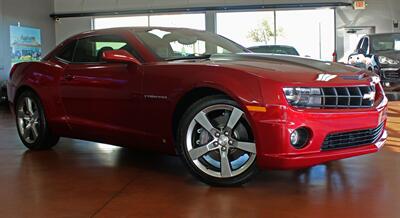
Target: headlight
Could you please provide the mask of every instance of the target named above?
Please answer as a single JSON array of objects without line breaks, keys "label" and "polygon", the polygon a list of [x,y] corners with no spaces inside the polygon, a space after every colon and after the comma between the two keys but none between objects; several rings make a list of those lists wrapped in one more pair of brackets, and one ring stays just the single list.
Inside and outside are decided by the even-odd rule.
[{"label": "headlight", "polygon": [[379,56],[379,63],[385,65],[398,65],[400,62],[399,60],[395,60],[384,56]]},{"label": "headlight", "polygon": [[318,88],[283,88],[284,93],[289,104],[293,106],[306,106],[321,105],[321,101],[322,97],[321,94],[321,90]]}]

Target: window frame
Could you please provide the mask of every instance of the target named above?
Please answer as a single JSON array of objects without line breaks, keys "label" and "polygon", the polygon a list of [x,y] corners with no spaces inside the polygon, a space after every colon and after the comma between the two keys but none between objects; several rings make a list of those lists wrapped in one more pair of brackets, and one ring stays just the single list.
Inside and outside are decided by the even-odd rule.
[{"label": "window frame", "polygon": [[105,36],[118,37],[125,43],[131,47],[135,54],[128,52],[140,62],[143,63],[144,61],[143,57],[140,54],[135,47],[129,41],[126,37],[116,34],[94,34],[96,35],[91,35],[85,36],[75,39],[67,44],[68,47],[69,43],[75,43],[72,57],[72,61],[65,60],[61,58],[56,55],[54,56],[60,61],[69,64],[80,65],[84,64],[85,65],[93,65],[100,64],[98,65],[105,64],[114,64],[106,61],[94,62],[79,62],[75,61],[76,51],[79,44],[79,41],[90,38],[103,37]]},{"label": "window frame", "polygon": [[[58,60],[64,63],[69,64],[73,63],[74,55],[75,57],[75,51],[77,46],[78,40],[76,39],[74,39],[70,41],[66,43],[66,45],[63,44],[61,49],[60,47],[60,51],[55,54],[54,57]],[[64,58],[59,57],[60,53],[66,52],[65,51],[64,49],[72,43],[74,43],[72,55],[72,57],[71,61],[63,59]]]}]

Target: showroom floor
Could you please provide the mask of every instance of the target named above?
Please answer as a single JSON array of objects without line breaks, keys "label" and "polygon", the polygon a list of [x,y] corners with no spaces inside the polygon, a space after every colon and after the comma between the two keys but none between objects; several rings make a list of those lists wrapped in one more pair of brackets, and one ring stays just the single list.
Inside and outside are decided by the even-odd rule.
[{"label": "showroom floor", "polygon": [[390,138],[385,148],[379,153],[330,163],[299,171],[273,171],[260,173],[253,181],[242,187],[234,188],[212,188],[198,182],[189,175],[178,158],[151,153],[144,153],[129,149],[75,140],[63,139],[52,151],[30,152],[24,148],[17,137],[13,118],[4,105],[0,109],[0,211],[1,217],[181,217],[305,217],[382,217],[395,218],[400,217],[400,102],[391,103],[389,114],[389,126]]}]

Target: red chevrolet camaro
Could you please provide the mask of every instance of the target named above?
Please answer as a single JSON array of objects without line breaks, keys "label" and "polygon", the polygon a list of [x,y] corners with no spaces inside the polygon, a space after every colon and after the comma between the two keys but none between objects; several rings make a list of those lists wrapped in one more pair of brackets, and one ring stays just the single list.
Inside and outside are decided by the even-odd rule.
[{"label": "red chevrolet camaro", "polygon": [[249,180],[258,169],[288,169],[303,168],[329,161],[375,152],[382,147],[387,137],[385,129],[387,101],[377,76],[359,69],[338,64],[290,56],[256,54],[225,38],[208,32],[173,28],[121,28],[82,33],[63,42],[40,62],[16,64],[11,71],[8,86],[8,98],[16,117],[17,129],[22,142],[30,149],[47,149],[53,147],[61,136],[130,147],[137,147],[180,155],[191,173],[202,181],[212,185],[224,186],[241,184]]}]

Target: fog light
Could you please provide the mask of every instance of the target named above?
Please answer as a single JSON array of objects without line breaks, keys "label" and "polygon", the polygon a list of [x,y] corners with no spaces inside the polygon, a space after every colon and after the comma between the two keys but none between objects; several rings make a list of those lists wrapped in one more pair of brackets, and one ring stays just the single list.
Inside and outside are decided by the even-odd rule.
[{"label": "fog light", "polygon": [[294,147],[297,149],[298,149],[302,148],[307,145],[308,142],[310,137],[310,134],[308,129],[304,127],[302,127],[293,131],[290,136],[290,141],[293,147]]}]

